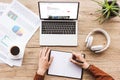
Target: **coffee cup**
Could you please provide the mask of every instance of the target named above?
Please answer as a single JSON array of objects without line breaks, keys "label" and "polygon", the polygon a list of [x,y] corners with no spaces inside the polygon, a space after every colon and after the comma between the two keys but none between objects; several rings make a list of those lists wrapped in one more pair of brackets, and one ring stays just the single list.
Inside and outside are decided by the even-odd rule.
[{"label": "coffee cup", "polygon": [[12,46],[10,49],[10,58],[13,59],[20,59],[21,57],[20,52],[20,48],[17,46]]}]

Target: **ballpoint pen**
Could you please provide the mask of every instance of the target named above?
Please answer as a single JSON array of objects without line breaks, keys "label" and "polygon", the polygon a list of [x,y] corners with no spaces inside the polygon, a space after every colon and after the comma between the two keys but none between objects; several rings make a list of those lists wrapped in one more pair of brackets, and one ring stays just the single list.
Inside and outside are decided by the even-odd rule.
[{"label": "ballpoint pen", "polygon": [[73,55],[72,59],[79,63],[85,63],[83,61],[77,60],[75,55]]}]

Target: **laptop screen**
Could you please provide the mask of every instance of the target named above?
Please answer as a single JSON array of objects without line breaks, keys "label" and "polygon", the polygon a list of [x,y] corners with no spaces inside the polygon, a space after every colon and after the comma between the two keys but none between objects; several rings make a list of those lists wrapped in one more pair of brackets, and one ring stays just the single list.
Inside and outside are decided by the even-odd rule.
[{"label": "laptop screen", "polygon": [[75,19],[76,20],[78,18],[79,4],[78,2],[39,2],[38,5],[39,3],[39,7],[40,15],[41,19],[56,19],[54,20],[59,19],[57,20],[62,19]]}]

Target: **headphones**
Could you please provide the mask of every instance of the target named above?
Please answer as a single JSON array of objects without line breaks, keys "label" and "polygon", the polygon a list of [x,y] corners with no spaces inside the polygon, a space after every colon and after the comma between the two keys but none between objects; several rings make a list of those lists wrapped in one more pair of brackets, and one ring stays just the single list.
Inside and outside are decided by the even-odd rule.
[{"label": "headphones", "polygon": [[[99,28],[94,30],[88,34],[85,41],[86,45],[86,47],[90,49],[92,51],[96,53],[99,53],[105,51],[109,46],[111,41],[110,38],[109,34],[104,30]],[[92,35],[96,33],[97,32],[98,32],[102,33],[105,37],[107,41],[105,48],[103,45],[92,46],[93,38],[93,36]]]}]

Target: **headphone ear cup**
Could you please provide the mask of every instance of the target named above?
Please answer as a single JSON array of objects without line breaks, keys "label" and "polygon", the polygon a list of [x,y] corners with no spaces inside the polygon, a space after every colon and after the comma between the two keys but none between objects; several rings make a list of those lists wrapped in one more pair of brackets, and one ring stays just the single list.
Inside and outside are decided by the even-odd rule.
[{"label": "headphone ear cup", "polygon": [[93,37],[91,36],[89,37],[88,37],[86,45],[87,48],[90,48],[92,44],[93,40]]},{"label": "headphone ear cup", "polygon": [[104,48],[103,45],[98,45],[96,46],[92,46],[91,49],[93,51],[99,51]]}]

